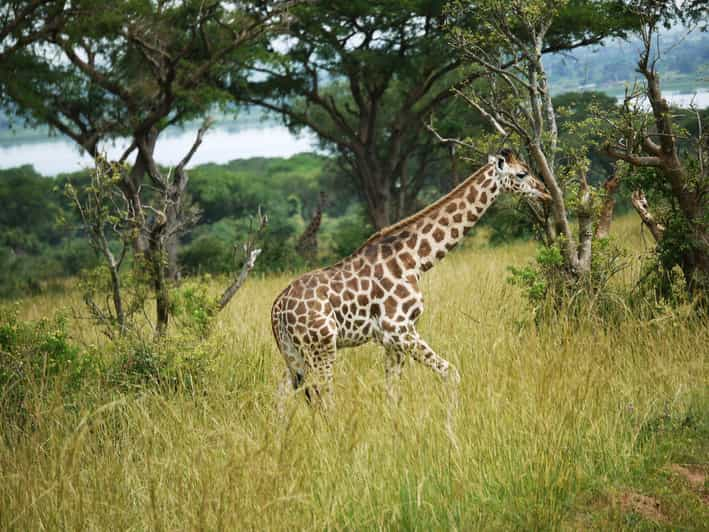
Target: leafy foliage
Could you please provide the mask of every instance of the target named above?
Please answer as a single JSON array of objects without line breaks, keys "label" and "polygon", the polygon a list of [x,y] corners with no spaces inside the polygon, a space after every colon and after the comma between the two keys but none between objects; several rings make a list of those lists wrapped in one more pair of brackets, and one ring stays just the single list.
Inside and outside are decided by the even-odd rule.
[{"label": "leafy foliage", "polygon": [[594,239],[591,267],[589,273],[574,283],[568,274],[560,243],[539,248],[533,264],[521,268],[509,267],[509,282],[524,289],[526,297],[534,309],[535,319],[539,322],[553,320],[562,312],[567,318],[586,319],[592,316],[610,324],[624,315],[631,292],[615,290],[611,285],[612,279],[628,266],[628,253],[610,238]]},{"label": "leafy foliage", "polygon": [[70,343],[66,320],[60,316],[53,319],[43,319],[35,323],[19,320],[17,310],[7,310],[0,313],[0,404],[1,417],[12,419],[20,424],[27,420],[30,414],[27,407],[27,400],[55,391],[58,387],[64,394],[78,391],[86,378],[96,373],[98,366],[94,360],[81,355],[79,349]]},{"label": "leafy foliage", "polygon": [[174,391],[185,392],[189,394],[203,392],[202,385],[209,373],[209,356],[202,342],[189,334],[173,335],[169,341],[163,340],[146,342],[135,339],[126,339],[115,344],[112,360],[106,369],[106,378],[109,384],[123,390],[142,391],[152,389],[165,392]]}]

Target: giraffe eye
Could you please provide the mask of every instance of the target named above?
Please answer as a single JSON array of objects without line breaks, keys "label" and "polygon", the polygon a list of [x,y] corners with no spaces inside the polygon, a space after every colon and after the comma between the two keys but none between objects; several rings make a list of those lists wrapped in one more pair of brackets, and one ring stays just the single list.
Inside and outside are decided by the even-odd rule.
[{"label": "giraffe eye", "polygon": [[527,176],[528,174],[528,173],[523,171],[516,174],[516,177],[520,179],[521,179]]}]

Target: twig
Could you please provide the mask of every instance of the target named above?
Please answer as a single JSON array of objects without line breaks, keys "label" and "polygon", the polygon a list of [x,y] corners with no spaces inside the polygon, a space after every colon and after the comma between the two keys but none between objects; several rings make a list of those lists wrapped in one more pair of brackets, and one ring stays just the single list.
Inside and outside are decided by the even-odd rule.
[{"label": "twig", "polygon": [[507,132],[491,114],[484,109],[476,102],[471,98],[458,89],[453,89],[454,92],[461,97],[470,105],[476,109],[482,116],[488,120],[499,133],[505,137],[509,136]]}]

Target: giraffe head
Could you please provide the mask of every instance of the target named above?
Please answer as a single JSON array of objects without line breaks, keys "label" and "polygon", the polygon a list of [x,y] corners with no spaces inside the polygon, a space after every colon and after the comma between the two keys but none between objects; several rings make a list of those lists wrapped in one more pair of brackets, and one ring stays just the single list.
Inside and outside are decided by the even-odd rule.
[{"label": "giraffe head", "polygon": [[543,201],[550,201],[551,197],[543,183],[531,175],[526,164],[519,160],[512,150],[506,148],[500,151],[498,155],[489,157],[489,163],[495,166],[497,176],[503,190],[533,198],[539,199]]}]

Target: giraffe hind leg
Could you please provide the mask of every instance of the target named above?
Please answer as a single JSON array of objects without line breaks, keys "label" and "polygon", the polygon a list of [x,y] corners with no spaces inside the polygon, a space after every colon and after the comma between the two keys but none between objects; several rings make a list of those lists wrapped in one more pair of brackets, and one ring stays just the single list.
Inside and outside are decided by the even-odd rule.
[{"label": "giraffe hind leg", "polygon": [[304,385],[306,398],[311,406],[329,408],[333,403],[333,369],[336,356],[336,345],[333,337],[324,338],[317,344],[312,344],[304,349],[304,356],[306,368],[305,382]]},{"label": "giraffe hind leg", "polygon": [[277,345],[283,357],[286,366],[284,370],[283,377],[277,391],[277,410],[281,419],[285,419],[287,401],[302,385],[304,381],[306,367],[302,356],[293,339],[279,322],[274,328],[274,332],[277,336]]}]

